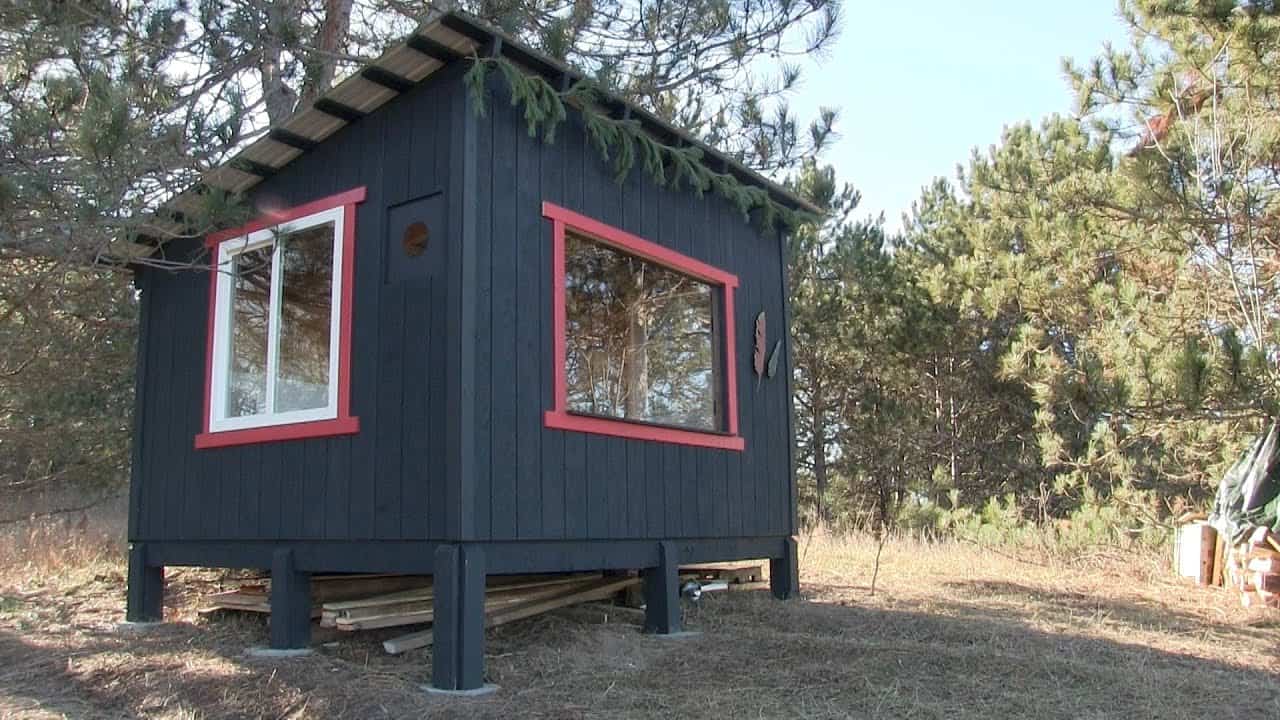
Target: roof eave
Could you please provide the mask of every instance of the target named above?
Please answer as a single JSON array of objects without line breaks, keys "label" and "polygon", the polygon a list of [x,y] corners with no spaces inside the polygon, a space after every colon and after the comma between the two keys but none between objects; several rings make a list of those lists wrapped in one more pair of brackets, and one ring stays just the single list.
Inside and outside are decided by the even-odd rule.
[{"label": "roof eave", "polygon": [[[155,214],[162,219],[174,208],[180,209],[209,187],[235,194],[244,192],[278,172],[305,152],[309,152],[343,127],[372,112],[455,61],[474,55],[482,45],[500,42],[501,52],[512,60],[552,80],[578,81],[586,76],[561,62],[529,47],[504,32],[464,12],[455,10],[432,15],[418,29],[360,70],[352,74],[308,106],[299,110],[223,163],[205,172],[200,182],[171,199]],[[604,94],[604,103],[625,109],[650,132],[702,150],[707,165],[716,171],[733,175],[738,181],[764,189],[775,202],[795,210],[823,216],[824,211],[781,185],[637,105],[611,94]],[[162,236],[168,229],[169,220],[161,219]],[[173,235],[182,231],[175,226]]]}]

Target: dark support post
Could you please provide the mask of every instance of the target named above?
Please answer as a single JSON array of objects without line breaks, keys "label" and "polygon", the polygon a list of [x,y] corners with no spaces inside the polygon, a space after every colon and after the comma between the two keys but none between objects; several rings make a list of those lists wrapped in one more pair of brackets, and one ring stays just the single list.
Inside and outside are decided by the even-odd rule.
[{"label": "dark support post", "polygon": [[305,649],[310,645],[311,621],[311,607],[310,574],[297,570],[293,550],[286,548],[275,549],[272,559],[270,603],[270,647],[274,650],[286,650]]},{"label": "dark support post", "polygon": [[484,687],[484,635],[485,567],[483,550],[477,544],[441,545],[435,553],[432,685],[437,690],[458,691],[478,690]]},{"label": "dark support post", "polygon": [[645,631],[649,633],[662,634],[672,634],[681,632],[681,614],[679,590],[678,554],[672,542],[659,542],[658,565],[652,568],[646,568],[643,572],[644,599],[646,604],[645,619]]},{"label": "dark support post", "polygon": [[799,582],[797,544],[794,537],[787,537],[783,542],[783,557],[770,558],[770,584],[773,595],[779,599],[791,599],[799,596]]},{"label": "dark support post", "polygon": [[148,566],[146,559],[146,545],[142,543],[130,544],[128,560],[128,581],[126,605],[126,621],[131,622],[158,622],[162,620],[163,610],[164,572],[163,566]]}]

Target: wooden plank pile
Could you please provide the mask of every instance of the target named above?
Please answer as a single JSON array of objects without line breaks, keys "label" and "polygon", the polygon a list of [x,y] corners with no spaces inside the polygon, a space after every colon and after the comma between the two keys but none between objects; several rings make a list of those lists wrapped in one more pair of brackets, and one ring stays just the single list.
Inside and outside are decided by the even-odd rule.
[{"label": "wooden plank pile", "polygon": [[1224,579],[1226,585],[1240,592],[1242,604],[1248,607],[1263,607],[1280,608],[1280,536],[1264,527],[1257,527],[1249,536],[1246,541],[1229,549],[1226,553]]},{"label": "wooden plank pile", "polygon": [[[312,576],[312,617],[320,619],[320,626],[348,632],[414,625],[431,624],[433,617],[433,587],[431,576],[365,575]],[[492,627],[580,603],[605,600],[639,586],[641,579],[635,575],[606,576],[600,573],[496,576],[489,579],[485,605],[486,626]],[[236,589],[207,596],[199,614],[229,611],[270,614],[270,580],[265,577],[240,581]],[[393,654],[431,645],[431,631],[427,630],[389,639],[384,644],[384,649]]]},{"label": "wooden plank pile", "polygon": [[1212,526],[1202,519],[1195,519],[1180,526],[1177,531],[1175,546],[1175,567],[1179,575],[1195,580],[1199,585],[1224,586],[1239,592],[1242,604],[1247,607],[1265,607],[1280,608],[1280,535],[1264,527],[1256,527],[1249,533],[1244,541],[1232,546],[1228,544]]},{"label": "wooden plank pile", "polygon": [[681,580],[696,580],[703,583],[723,583],[739,589],[744,585],[756,588],[768,585],[764,578],[763,565],[758,562],[745,562],[741,563],[713,564],[705,564],[681,566],[680,571]]},{"label": "wooden plank pile", "polygon": [[[347,601],[326,603],[322,605],[321,626],[350,631],[373,629],[431,622],[433,617],[433,588],[428,586],[421,589],[377,595]],[[486,611],[518,603],[538,600],[582,589],[602,577],[599,573],[589,574],[563,575],[498,576],[491,579],[486,590]]]},{"label": "wooden plank pile", "polygon": [[[313,617],[320,617],[320,603],[365,597],[371,594],[404,591],[431,586],[430,576],[394,575],[317,575],[312,577],[312,597],[317,606],[313,608]],[[239,581],[236,589],[207,596],[203,607],[199,611],[202,615],[220,611],[234,611],[264,613],[270,613],[269,595],[271,582],[266,578],[252,578]]]},{"label": "wooden plank pile", "polygon": [[[389,575],[318,575],[312,577],[312,615],[324,627],[346,632],[431,624],[433,619],[434,593],[431,576]],[[576,604],[608,600],[623,594],[629,599],[639,599],[641,578],[635,574],[609,575],[597,573],[497,576],[489,577],[485,601],[486,627],[493,627]],[[681,567],[681,580],[699,582],[704,591],[766,587],[760,562],[723,565],[704,565]],[[239,581],[236,589],[207,596],[201,614],[225,611],[270,613],[270,581],[267,577]],[[431,645],[430,629],[391,638],[382,643],[387,653],[395,654]]]},{"label": "wooden plank pile", "polygon": [[[491,590],[486,593],[485,614],[485,627],[490,628],[541,614],[563,607],[589,602],[606,600],[639,584],[642,580],[636,576],[611,576],[592,579],[578,583],[538,588],[525,588],[513,591]],[[429,646],[432,641],[431,629],[391,638],[383,642],[384,650],[391,654],[397,654],[410,650]]]}]

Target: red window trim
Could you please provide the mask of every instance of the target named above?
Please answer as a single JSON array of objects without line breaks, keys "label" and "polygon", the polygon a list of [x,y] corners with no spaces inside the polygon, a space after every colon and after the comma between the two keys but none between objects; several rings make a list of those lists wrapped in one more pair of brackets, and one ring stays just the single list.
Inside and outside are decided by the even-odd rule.
[{"label": "red window trim", "polygon": [[[745,448],[745,441],[739,434],[737,400],[734,293],[739,284],[738,278],[732,274],[644,239],[549,202],[542,202],[543,217],[552,221],[553,237],[552,267],[553,281],[553,396],[554,408],[545,412],[544,425],[549,428],[676,444],[741,451]],[[573,414],[567,407],[566,348],[565,252],[565,228],[570,228],[599,242],[721,287],[723,291],[725,381],[727,433],[684,430],[637,422]]]},{"label": "red window trim", "polygon": [[[267,211],[261,216],[242,226],[210,234],[204,242],[211,251],[210,276],[202,430],[195,438],[195,448],[200,449],[351,434],[359,432],[359,420],[351,415],[350,404],[351,355],[356,213],[356,206],[367,198],[367,188],[363,186],[290,208]],[[283,223],[338,207],[343,207],[342,266],[340,270],[342,284],[339,317],[337,416],[333,419],[302,422],[214,432],[210,431],[215,313],[217,298],[217,248],[223,242]]]}]

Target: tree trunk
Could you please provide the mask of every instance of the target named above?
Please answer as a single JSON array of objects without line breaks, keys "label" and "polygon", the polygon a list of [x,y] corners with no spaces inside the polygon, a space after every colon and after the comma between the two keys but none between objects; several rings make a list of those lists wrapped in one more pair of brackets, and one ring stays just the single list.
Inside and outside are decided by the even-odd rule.
[{"label": "tree trunk", "polygon": [[644,287],[646,273],[642,271],[636,274],[633,297],[627,304],[627,352],[624,358],[624,399],[625,417],[636,419],[644,418],[647,413],[647,402],[649,381],[648,342],[648,308]]},{"label": "tree trunk", "polygon": [[348,34],[353,0],[324,0],[325,15],[318,31],[315,52],[311,59],[300,101],[304,105],[313,101],[325,93],[333,84],[338,56],[343,52]]},{"label": "tree trunk", "polygon": [[826,449],[825,426],[825,412],[820,397],[822,390],[820,382],[815,381],[813,385],[813,398],[812,439],[813,465],[816,488],[816,517],[821,524],[828,524],[830,519],[829,512],[825,499],[828,486],[828,470],[825,455]]},{"label": "tree trunk", "polygon": [[270,126],[275,127],[284,122],[292,113],[296,105],[296,93],[286,84],[282,64],[283,44],[282,39],[290,22],[295,22],[297,6],[294,2],[267,3],[264,10],[265,22],[260,36],[261,46],[261,55],[259,59],[259,70],[263,92],[263,98]]},{"label": "tree trunk", "polygon": [[[958,461],[959,449],[958,445],[959,425],[959,414],[954,391],[949,390],[948,395],[949,417],[949,463],[951,488],[959,488],[959,465]],[[948,363],[948,378],[954,380],[955,370],[955,359],[951,356]],[[955,388],[952,383],[949,388]]]}]

